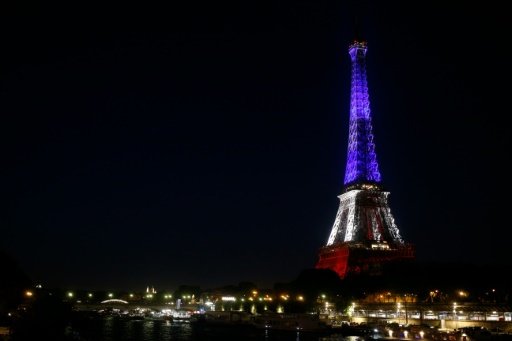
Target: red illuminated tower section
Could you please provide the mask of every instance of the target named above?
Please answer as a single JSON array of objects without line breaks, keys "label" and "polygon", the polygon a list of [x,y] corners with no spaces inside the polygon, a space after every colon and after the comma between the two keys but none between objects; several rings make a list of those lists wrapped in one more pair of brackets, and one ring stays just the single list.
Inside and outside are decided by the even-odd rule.
[{"label": "red illuminated tower section", "polygon": [[405,243],[401,237],[388,204],[389,192],[384,191],[381,182],[381,177],[378,166],[371,121],[370,106],[365,63],[367,44],[363,41],[354,41],[349,47],[349,54],[351,58],[352,67],[349,136],[346,168],[343,193],[339,196],[340,204],[331,232],[326,245],[320,249],[318,261],[315,267],[320,269],[325,268],[334,270],[342,279],[350,275],[378,271],[383,263],[403,259],[414,259],[414,247],[410,244]]}]

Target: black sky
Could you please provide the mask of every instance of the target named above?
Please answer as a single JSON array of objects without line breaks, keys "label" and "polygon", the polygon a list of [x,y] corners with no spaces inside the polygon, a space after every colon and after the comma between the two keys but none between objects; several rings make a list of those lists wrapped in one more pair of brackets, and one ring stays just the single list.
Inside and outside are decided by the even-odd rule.
[{"label": "black sky", "polygon": [[0,178],[1,184],[0,247],[13,255],[32,278],[51,286],[143,290],[147,286],[173,288],[182,283],[210,287],[250,280],[262,286],[293,279],[302,269],[313,267],[319,247],[325,243],[335,218],[345,170],[350,83],[350,63],[347,48],[354,35],[354,17],[358,17],[361,32],[368,42],[367,67],[377,155],[384,184],[391,193],[390,206],[404,239],[416,245],[419,260],[482,263],[510,263],[509,168],[510,29],[506,10],[493,2],[468,3],[373,1],[358,2],[281,0],[269,2],[196,2],[171,6],[81,3],[16,5],[1,10],[0,109]]}]

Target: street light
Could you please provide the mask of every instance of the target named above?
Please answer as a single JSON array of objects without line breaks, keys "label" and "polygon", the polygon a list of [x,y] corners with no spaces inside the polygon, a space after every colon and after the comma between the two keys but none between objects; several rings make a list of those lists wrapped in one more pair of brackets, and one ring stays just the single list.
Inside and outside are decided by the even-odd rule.
[{"label": "street light", "polygon": [[458,319],[456,310],[457,308],[457,304],[455,301],[453,304],[453,318],[455,321],[455,329],[458,329]]}]

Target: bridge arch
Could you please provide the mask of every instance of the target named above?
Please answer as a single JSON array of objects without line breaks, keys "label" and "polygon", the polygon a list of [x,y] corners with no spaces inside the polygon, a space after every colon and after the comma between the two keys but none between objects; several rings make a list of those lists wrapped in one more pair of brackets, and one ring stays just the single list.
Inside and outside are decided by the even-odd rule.
[{"label": "bridge arch", "polygon": [[105,300],[101,302],[102,304],[111,303],[117,303],[128,304],[128,302],[123,300],[117,299],[107,299],[109,300]]}]

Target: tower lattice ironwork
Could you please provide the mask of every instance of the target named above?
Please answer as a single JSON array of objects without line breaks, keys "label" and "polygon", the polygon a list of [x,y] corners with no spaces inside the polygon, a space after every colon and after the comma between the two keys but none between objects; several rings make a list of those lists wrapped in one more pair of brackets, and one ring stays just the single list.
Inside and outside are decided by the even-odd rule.
[{"label": "tower lattice ironwork", "polygon": [[319,258],[315,268],[328,268],[334,270],[342,278],[354,273],[368,272],[378,270],[382,263],[393,260],[414,257],[414,249],[412,245],[404,242],[400,234],[388,204],[389,192],[384,191],[381,184],[381,176],[378,165],[372,128],[369,96],[366,73],[366,60],[367,44],[363,41],[354,41],[349,47],[349,54],[351,58],[352,67],[349,135],[346,170],[344,181],[344,191],[339,197],[340,203],[336,218],[326,245],[320,249]]}]

